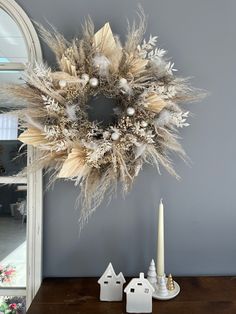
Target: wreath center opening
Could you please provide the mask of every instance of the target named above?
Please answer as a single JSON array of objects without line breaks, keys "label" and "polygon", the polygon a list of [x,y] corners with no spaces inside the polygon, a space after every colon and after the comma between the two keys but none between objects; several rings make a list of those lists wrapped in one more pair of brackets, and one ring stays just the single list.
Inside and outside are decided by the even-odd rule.
[{"label": "wreath center opening", "polygon": [[87,112],[89,121],[93,122],[94,121],[99,122],[102,127],[106,127],[110,125],[114,125],[117,123],[118,119],[116,112],[118,108],[117,106],[117,102],[115,99],[109,98],[103,95],[97,95],[95,96],[91,96],[89,100],[88,99],[87,107],[88,105]]}]

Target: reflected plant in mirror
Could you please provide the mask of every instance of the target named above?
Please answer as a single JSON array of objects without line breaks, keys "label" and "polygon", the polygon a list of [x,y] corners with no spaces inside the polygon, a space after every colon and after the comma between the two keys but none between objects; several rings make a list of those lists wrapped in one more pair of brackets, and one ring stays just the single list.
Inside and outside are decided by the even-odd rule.
[{"label": "reflected plant in mirror", "polygon": [[22,314],[26,313],[26,306],[25,297],[3,297],[1,298],[0,299],[0,314]]},{"label": "reflected plant in mirror", "polygon": [[27,185],[23,184],[12,184],[10,185],[6,185],[0,186],[0,263],[0,287],[26,287],[26,233],[27,211]]},{"label": "reflected plant in mirror", "polygon": [[14,277],[16,271],[14,267],[10,265],[5,266],[1,265],[0,266],[0,283],[10,283]]},{"label": "reflected plant in mirror", "polygon": [[[21,148],[22,145],[21,145],[19,141],[0,141],[0,176],[12,176],[18,174],[21,170],[25,168],[27,164],[27,148],[26,146]],[[20,155],[19,153],[20,150]]]}]

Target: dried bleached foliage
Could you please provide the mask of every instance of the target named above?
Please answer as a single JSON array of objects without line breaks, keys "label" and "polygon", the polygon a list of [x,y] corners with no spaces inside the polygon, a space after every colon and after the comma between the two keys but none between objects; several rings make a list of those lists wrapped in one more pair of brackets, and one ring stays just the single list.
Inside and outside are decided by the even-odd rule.
[{"label": "dried bleached foliage", "polygon": [[[148,40],[143,39],[146,23],[141,13],[138,25],[129,26],[126,43],[122,46],[117,36],[114,36],[108,22],[95,34],[92,20],[88,19],[84,26],[81,38],[76,38],[70,42],[54,29],[51,33],[40,26],[40,31],[43,38],[55,54],[58,62],[58,71],[53,71],[44,64],[30,65],[26,72],[26,85],[8,85],[5,89],[6,94],[25,101],[26,107],[18,112],[25,131],[21,134],[19,139],[24,143],[37,147],[41,153],[39,159],[32,165],[30,170],[40,167],[54,169],[51,178],[52,182],[58,178],[63,178],[72,180],[81,187],[81,200],[82,204],[81,225],[100,204],[106,193],[114,194],[118,181],[122,183],[124,194],[128,191],[145,162],[153,165],[159,170],[160,164],[171,174],[178,178],[169,157],[169,152],[174,151],[185,160],[185,154],[179,143],[176,134],[177,129],[188,126],[187,122],[188,112],[183,110],[180,106],[183,102],[197,99],[196,92],[191,88],[187,80],[175,76],[174,64],[165,58],[166,52],[157,46],[157,36],[150,36]],[[116,100],[117,106],[115,112],[118,121],[114,124],[104,127],[99,123],[88,119],[87,106],[88,100],[92,97],[100,94]]]}]

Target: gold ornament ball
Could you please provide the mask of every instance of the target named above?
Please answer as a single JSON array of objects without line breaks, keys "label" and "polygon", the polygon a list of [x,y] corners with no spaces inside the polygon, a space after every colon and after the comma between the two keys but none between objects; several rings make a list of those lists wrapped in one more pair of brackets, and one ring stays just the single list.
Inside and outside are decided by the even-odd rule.
[{"label": "gold ornament ball", "polygon": [[145,121],[141,121],[141,126],[143,127],[147,127],[148,123]]},{"label": "gold ornament ball", "polygon": [[68,83],[64,80],[60,80],[59,82],[59,86],[62,88],[65,88],[67,84]]},{"label": "gold ornament ball", "polygon": [[128,107],[127,110],[127,115],[129,116],[133,116],[135,113],[135,109],[132,107]]},{"label": "gold ornament ball", "polygon": [[118,133],[114,132],[115,133],[112,133],[111,137],[113,141],[115,141],[119,139],[120,135]]},{"label": "gold ornament ball", "polygon": [[85,73],[81,75],[81,78],[87,83],[89,80],[89,75],[86,73]]},{"label": "gold ornament ball", "polygon": [[89,81],[90,86],[93,87],[97,87],[99,82],[97,78],[91,78]]}]

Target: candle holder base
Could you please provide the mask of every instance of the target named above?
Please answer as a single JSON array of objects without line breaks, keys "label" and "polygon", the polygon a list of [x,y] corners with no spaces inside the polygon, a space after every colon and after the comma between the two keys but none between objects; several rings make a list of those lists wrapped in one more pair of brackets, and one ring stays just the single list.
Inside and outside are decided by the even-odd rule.
[{"label": "candle holder base", "polygon": [[168,295],[164,296],[160,295],[158,292],[158,285],[155,286],[155,292],[154,292],[152,297],[155,299],[162,300],[169,300],[176,297],[179,293],[180,291],[180,287],[178,283],[174,281],[174,285],[175,289],[173,290],[168,290]]}]

